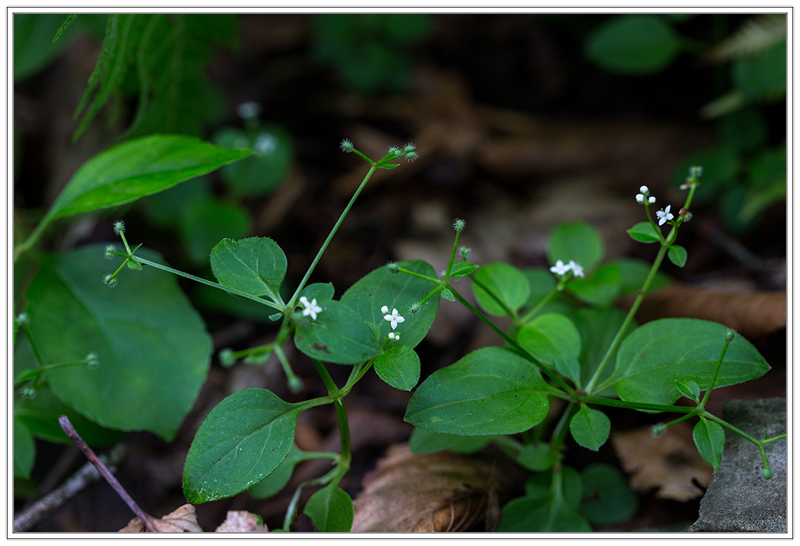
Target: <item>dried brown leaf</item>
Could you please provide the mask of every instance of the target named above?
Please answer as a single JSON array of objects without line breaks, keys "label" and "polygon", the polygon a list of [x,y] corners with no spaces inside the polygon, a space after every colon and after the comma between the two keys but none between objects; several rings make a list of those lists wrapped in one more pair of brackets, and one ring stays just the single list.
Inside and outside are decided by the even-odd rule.
[{"label": "dried brown leaf", "polygon": [[362,492],[354,502],[355,514],[352,532],[455,532],[467,530],[488,513],[497,511],[488,505],[493,501],[497,503],[498,496],[494,491],[509,486],[504,474],[494,465],[446,452],[418,455],[411,454],[406,444],[393,446],[375,470],[365,476]]},{"label": "dried brown leaf", "polygon": [[667,429],[666,433],[656,438],[652,437],[650,426],[611,434],[611,441],[625,471],[633,475],[631,479],[631,487],[635,490],[644,492],[657,487],[657,498],[671,499],[683,502],[702,496],[703,491],[693,483],[693,479],[704,488],[710,483],[713,468],[701,458],[692,440],[692,426],[686,423],[681,423]]},{"label": "dried brown leaf", "polygon": [[215,532],[229,532],[238,533],[261,532],[268,532],[268,527],[264,524],[259,522],[260,518],[254,514],[246,511],[228,511],[225,521],[217,528]]},{"label": "dried brown leaf", "polygon": [[[152,524],[158,532],[172,533],[183,532],[203,532],[198,523],[195,508],[192,504],[186,504],[160,519],[152,518],[150,520]],[[140,518],[136,517],[129,522],[127,526],[118,532],[148,532],[144,526]]]}]

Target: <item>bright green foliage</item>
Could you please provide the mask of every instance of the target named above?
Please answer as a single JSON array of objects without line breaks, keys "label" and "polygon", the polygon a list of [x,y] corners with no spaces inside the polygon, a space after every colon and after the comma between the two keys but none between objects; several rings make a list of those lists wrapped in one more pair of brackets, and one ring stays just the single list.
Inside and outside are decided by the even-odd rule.
[{"label": "bright green foliage", "polygon": [[137,205],[146,215],[149,222],[158,227],[165,229],[178,228],[182,222],[182,218],[188,208],[195,200],[211,198],[210,177],[203,175],[176,185],[162,192],[145,197],[138,201]]},{"label": "bright green foliage", "polygon": [[572,260],[576,262],[586,270],[594,266],[602,257],[604,253],[604,247],[602,239],[596,229],[591,225],[585,222],[571,222],[559,224],[550,235],[547,248],[547,256],[550,263],[554,264],[559,260],[567,263]]},{"label": "bright green foliage", "polygon": [[[99,356],[100,367],[94,371],[82,366],[62,368],[45,373],[45,377],[56,396],[69,406],[103,426],[123,430],[149,430],[168,440],[173,438],[183,418],[191,408],[207,373],[210,362],[211,340],[200,317],[180,290],[175,279],[152,270],[123,273],[119,280],[126,288],[111,290],[101,282],[99,273],[108,269],[103,245],[93,245],[60,256],[43,255],[38,273],[31,283],[26,294],[31,322],[28,326],[45,364],[79,360],[92,351]],[[138,255],[156,261],[162,261],[156,253],[141,249]]]},{"label": "bright green foliage", "polygon": [[[661,319],[643,325],[628,336],[619,349],[614,380],[620,398],[626,401],[659,404],[673,404],[681,395],[675,383],[680,380],[693,380],[702,391],[708,387],[722,349],[725,332],[729,329],[721,324],[695,319]],[[771,368],[749,341],[739,337],[729,346],[717,378],[716,387],[723,387],[754,379],[765,373]]]},{"label": "bright green foliage", "polygon": [[115,146],[96,156],[83,165],[68,183],[41,223],[46,224],[57,218],[122,204],[169,188],[180,182],[209,172],[225,164],[250,155],[249,151],[229,151],[191,137],[175,135],[155,135],[131,141]]},{"label": "bright green foliage", "polygon": [[13,456],[14,476],[17,477],[29,478],[35,462],[36,449],[33,437],[30,430],[15,416],[13,424],[13,443],[14,451]]},{"label": "bright green foliage", "polygon": [[[620,282],[619,295],[625,295],[638,292],[641,288],[649,273],[651,265],[641,260],[633,258],[622,258],[611,261],[606,265],[614,265],[620,272]],[[657,272],[652,280],[647,293],[653,292],[669,284],[670,280],[668,276],[661,272]]]},{"label": "bright green foliage", "polygon": [[[379,267],[361,279],[348,289],[341,299],[341,303],[351,308],[359,317],[378,327],[380,340],[385,339],[389,332],[393,331],[389,322],[385,320],[381,307],[387,306],[390,314],[395,307],[406,320],[399,324],[395,332],[401,336],[398,343],[413,348],[426,336],[439,309],[439,297],[433,297],[426,302],[416,314],[411,315],[409,309],[413,303],[419,302],[436,287],[433,283],[408,274],[391,272],[387,267]],[[432,266],[422,260],[398,261],[399,267],[436,279],[436,274]]]},{"label": "bright green foliage", "polygon": [[590,408],[582,403],[580,408],[570,421],[570,432],[577,443],[586,448],[591,450],[596,451],[606,442],[610,433],[611,424],[609,418],[601,411]]},{"label": "bright green foliage", "polygon": [[551,451],[549,443],[541,442],[537,442],[525,446],[517,457],[517,462],[528,469],[536,471],[543,471],[551,469],[555,465],[556,459],[556,454]]},{"label": "bright green foliage", "polygon": [[237,203],[217,200],[210,197],[206,197],[193,200],[180,217],[180,229],[185,248],[191,260],[197,264],[206,264],[211,250],[222,238],[238,239],[246,235],[250,228],[251,220],[249,211]]},{"label": "bright green foliage", "polygon": [[454,282],[458,280],[462,277],[471,273],[478,269],[481,266],[465,261],[457,261],[453,263],[450,273],[450,279]]},{"label": "bright green foliage", "polygon": [[212,270],[219,283],[224,286],[236,289],[255,296],[266,296],[278,305],[282,302],[279,292],[287,267],[286,255],[274,240],[264,237],[251,237],[236,241],[223,238],[211,251],[210,261]]},{"label": "bright green foliage", "polygon": [[[625,319],[626,313],[619,309],[611,307],[602,309],[585,308],[577,310],[574,314],[574,323],[579,333],[582,344],[579,359],[582,369],[581,374],[582,382],[587,383],[601,361]],[[601,382],[610,376],[613,371],[612,366],[608,366],[600,378]],[[611,354],[610,362],[615,362],[616,350]],[[635,327],[635,322],[627,328],[630,333]]]},{"label": "bright green foliage", "polygon": [[722,426],[701,416],[700,420],[696,424],[693,430],[693,436],[694,442],[700,454],[704,460],[713,466],[715,470],[719,470],[725,441],[725,433]]},{"label": "bright green foliage", "polygon": [[295,343],[298,349],[312,358],[327,362],[343,364],[356,364],[378,356],[382,351],[380,341],[375,327],[361,318],[355,311],[338,301],[332,300],[322,305],[323,311],[319,313],[316,320],[306,317],[300,318],[295,335]]},{"label": "bright green foliage", "polygon": [[699,403],[700,388],[694,381],[688,380],[690,381],[677,381],[676,386],[681,394],[689,399]]},{"label": "bright green foliage", "polygon": [[568,291],[582,301],[591,305],[600,306],[608,306],[612,304],[619,292],[621,274],[618,268],[612,264],[608,264],[598,269],[587,278],[572,278],[566,286]]},{"label": "bright green foliage", "polygon": [[246,131],[231,127],[226,128],[217,133],[213,139],[214,143],[226,149],[240,149],[245,148],[253,150],[253,155],[245,160],[225,166],[220,171],[224,181],[236,196],[268,194],[276,189],[286,178],[290,171],[294,155],[293,147],[289,134],[282,128],[276,125],[269,125],[254,130]]},{"label": "bright green foliage", "polygon": [[410,401],[404,419],[420,428],[437,432],[468,435],[511,434],[527,430],[542,421],[547,414],[549,403],[547,393],[552,390],[543,380],[539,371],[533,364],[507,349],[500,347],[486,347],[473,352],[446,368],[437,371],[430,376],[418,387]]},{"label": "bright green foliage", "polygon": [[687,259],[687,252],[685,248],[679,245],[672,245],[668,250],[667,254],[670,261],[679,267],[684,267]]},{"label": "bright green foliage", "polygon": [[354,509],[352,500],[348,494],[339,487],[337,483],[332,482],[312,495],[307,502],[304,511],[312,520],[318,531],[323,532],[349,532],[352,527],[354,516]]},{"label": "bright green foliage", "polygon": [[555,367],[556,371],[566,378],[569,379],[578,387],[582,386],[581,375],[581,365],[577,358],[569,355],[559,355],[555,361]]},{"label": "bright green foliage", "polygon": [[272,497],[281,491],[288,483],[297,464],[305,460],[309,460],[309,453],[304,452],[298,448],[293,443],[286,457],[274,471],[261,481],[247,490],[250,496],[257,499],[262,499]]},{"label": "bright green foliage", "polygon": [[304,287],[300,294],[300,297],[306,297],[309,301],[316,300],[317,304],[321,306],[332,299],[335,293],[335,290],[332,283],[314,283]]},{"label": "bright green foliage", "polygon": [[611,18],[592,33],[587,40],[585,53],[588,58],[600,66],[611,71],[632,74],[647,74],[659,71],[671,63],[681,49],[681,39],[667,23],[657,16],[651,15],[622,15]]},{"label": "bright green foliage", "polygon": [[554,313],[548,313],[537,317],[517,332],[517,342],[538,360],[546,364],[553,365],[559,357],[563,355],[575,358],[579,356],[581,348],[581,340],[578,332],[572,321],[563,315]]},{"label": "bright green foliage", "polygon": [[464,454],[474,453],[492,442],[493,436],[467,436],[452,434],[429,431],[421,428],[415,428],[409,440],[409,448],[412,453],[419,455],[447,450],[457,453]]},{"label": "bright green foliage", "polygon": [[648,244],[660,241],[659,233],[653,225],[649,222],[639,222],[631,228],[626,231],[632,239],[636,241]]},{"label": "bright green foliage", "polygon": [[579,511],[590,523],[597,525],[612,525],[621,523],[634,516],[638,508],[638,498],[629,485],[628,480],[616,467],[603,463],[594,463],[585,467],[581,472],[582,490],[585,501],[580,504]]},{"label": "bright green foliage", "polygon": [[207,502],[232,496],[247,489],[272,473],[287,456],[292,447],[297,419],[302,407],[284,402],[267,389],[249,388],[238,391],[226,398],[212,410],[196,434],[186,459],[183,476],[183,491],[188,502],[193,503]]},{"label": "bright green foliage", "polygon": [[[495,316],[506,316],[508,313],[505,308],[515,312],[526,302],[530,293],[530,288],[527,278],[520,270],[504,262],[496,262],[484,266],[474,273],[472,278],[481,283],[491,294],[482,288],[476,283],[472,284],[473,293],[481,307],[488,313]],[[492,293],[501,303],[491,296]]]},{"label": "bright green foliage", "polygon": [[414,350],[404,345],[398,345],[391,348],[376,358],[373,365],[376,373],[384,382],[397,389],[402,390],[409,391],[417,385],[420,375],[420,361],[418,356]]},{"label": "bright green foliage", "polygon": [[543,268],[527,268],[522,270],[523,273],[528,280],[529,288],[529,295],[527,300],[524,304],[525,307],[533,308],[543,300],[556,286],[556,280],[553,274],[549,271]]}]

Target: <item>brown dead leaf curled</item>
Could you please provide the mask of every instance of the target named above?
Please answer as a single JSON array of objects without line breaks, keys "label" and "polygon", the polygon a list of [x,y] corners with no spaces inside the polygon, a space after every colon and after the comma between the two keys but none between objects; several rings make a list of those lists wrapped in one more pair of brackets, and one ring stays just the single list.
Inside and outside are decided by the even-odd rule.
[{"label": "brown dead leaf curled", "polygon": [[226,519],[214,532],[246,533],[257,532],[268,532],[268,528],[264,523],[259,524],[259,519],[256,515],[246,511],[228,511]]},{"label": "brown dead leaf curled", "polygon": [[487,514],[497,512],[489,504],[498,500],[497,490],[509,487],[508,480],[500,469],[493,465],[446,452],[417,455],[412,454],[406,444],[393,446],[375,470],[365,476],[362,492],[354,502],[355,514],[352,532],[464,532]]},{"label": "brown dead leaf curled", "polygon": [[611,441],[625,471],[633,475],[630,484],[633,489],[643,493],[657,487],[656,497],[684,502],[703,495],[703,490],[694,485],[693,479],[703,487],[707,487],[711,479],[712,467],[701,458],[692,440],[692,424],[680,423],[667,429],[666,433],[656,438],[652,437],[650,426],[612,434]]},{"label": "brown dead leaf curled", "polygon": [[[151,518],[151,522],[158,532],[170,533],[187,532],[203,532],[198,523],[195,508],[192,504],[186,504],[160,519]],[[118,532],[147,532],[140,518],[136,517],[129,522],[127,526]]]}]

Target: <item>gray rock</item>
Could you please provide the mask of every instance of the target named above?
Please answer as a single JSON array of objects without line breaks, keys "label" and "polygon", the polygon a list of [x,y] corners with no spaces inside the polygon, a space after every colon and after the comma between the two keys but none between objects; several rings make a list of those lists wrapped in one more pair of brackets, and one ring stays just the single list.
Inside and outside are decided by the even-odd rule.
[{"label": "gray rock", "polygon": [[[687,530],[695,532],[787,532],[787,471],[786,438],[766,445],[765,452],[774,476],[768,480],[763,477],[763,463],[758,449],[754,444],[726,429],[726,441],[719,472],[715,471],[710,484],[700,504],[699,519]],[[727,402],[723,409],[723,419],[757,439],[763,438],[766,429],[769,438],[786,432],[786,399],[766,399],[766,400],[734,401]]]}]

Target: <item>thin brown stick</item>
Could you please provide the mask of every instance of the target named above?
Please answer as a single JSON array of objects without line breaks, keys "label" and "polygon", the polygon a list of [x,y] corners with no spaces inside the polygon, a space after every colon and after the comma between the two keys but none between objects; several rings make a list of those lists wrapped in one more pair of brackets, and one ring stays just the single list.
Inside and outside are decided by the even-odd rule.
[{"label": "thin brown stick", "polygon": [[149,532],[158,532],[152,523],[150,516],[142,510],[98,457],[76,432],[66,415],[59,416],[59,423],[66,434],[72,441],[84,454],[87,458],[95,467],[102,476],[142,522]]}]

